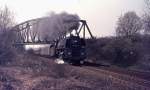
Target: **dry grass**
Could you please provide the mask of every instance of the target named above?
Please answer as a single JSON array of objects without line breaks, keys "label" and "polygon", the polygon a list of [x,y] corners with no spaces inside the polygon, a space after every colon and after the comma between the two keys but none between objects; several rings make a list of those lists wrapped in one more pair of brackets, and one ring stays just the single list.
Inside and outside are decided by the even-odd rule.
[{"label": "dry grass", "polygon": [[[6,90],[139,90],[137,89],[139,88],[135,88],[130,85],[124,85],[117,82],[113,80],[113,79],[102,73],[97,73],[97,72],[82,68],[83,67],[76,67],[68,65],[59,65],[54,63],[53,60],[35,56],[29,55],[18,55],[13,62],[10,63],[5,66],[1,66],[0,69],[0,76],[1,74],[0,83],[0,89],[3,90],[3,89]],[[138,89],[140,90],[142,90],[142,89]],[[9,88],[11,89],[6,89]]]}]

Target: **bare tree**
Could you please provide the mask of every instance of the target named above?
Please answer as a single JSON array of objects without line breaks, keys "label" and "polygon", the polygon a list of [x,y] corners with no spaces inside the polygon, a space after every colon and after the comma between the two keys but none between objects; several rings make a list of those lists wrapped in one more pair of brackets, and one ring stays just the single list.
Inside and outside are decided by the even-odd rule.
[{"label": "bare tree", "polygon": [[13,57],[14,57],[16,52],[15,51],[13,47],[12,46],[13,40],[15,36],[15,34],[11,31],[10,27],[11,28],[13,24],[14,19],[13,21],[13,16],[10,10],[6,7],[4,8],[0,8],[0,65],[5,64],[6,64],[11,61]]},{"label": "bare tree", "polygon": [[0,31],[4,32],[5,31],[11,28],[14,23],[14,18],[11,11],[9,10],[7,6],[4,6],[6,7],[2,9],[1,7],[0,10]]},{"label": "bare tree", "polygon": [[135,12],[128,12],[123,15],[125,16],[121,16],[118,21],[116,31],[117,36],[131,36],[135,34],[141,30],[142,25],[140,17],[138,16],[137,15]]},{"label": "bare tree", "polygon": [[145,4],[145,14],[149,14],[150,12],[150,0],[144,0]]},{"label": "bare tree", "polygon": [[[12,13],[6,5],[4,8],[0,8],[0,32],[1,36],[0,34],[1,38],[1,39],[5,40],[3,39],[8,38],[10,39],[10,36],[5,35],[11,32],[6,32],[9,31],[12,26],[13,26],[14,22],[14,17]],[[4,36],[5,36],[5,37],[4,38]]]},{"label": "bare tree", "polygon": [[0,47],[5,46],[10,46],[10,44],[14,36],[13,32],[10,31],[10,29],[13,25],[14,24],[14,20],[12,12],[9,10],[7,6],[3,7],[5,8],[0,8],[0,40],[1,44],[0,42]]},{"label": "bare tree", "polygon": [[145,34],[149,34],[150,32],[150,0],[144,0],[145,2],[145,10],[144,14],[142,18],[142,22],[144,31]]},{"label": "bare tree", "polygon": [[149,34],[150,32],[150,15],[146,14],[142,17],[142,21],[144,32],[145,34]]}]

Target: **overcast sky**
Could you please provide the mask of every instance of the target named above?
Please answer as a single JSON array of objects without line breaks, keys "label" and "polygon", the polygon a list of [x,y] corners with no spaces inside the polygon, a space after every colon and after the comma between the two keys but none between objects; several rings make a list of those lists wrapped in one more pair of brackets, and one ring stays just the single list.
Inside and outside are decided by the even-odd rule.
[{"label": "overcast sky", "polygon": [[105,36],[114,35],[115,33],[116,22],[118,18],[121,14],[123,14],[128,11],[136,11],[138,15],[142,15],[143,11],[144,0],[0,0],[0,6],[2,7],[6,5],[15,13],[16,20],[18,23],[31,19],[41,17],[47,14],[52,11],[59,13],[65,11],[69,13],[77,14],[83,19],[87,20],[89,27],[90,25],[91,30],[95,36]]}]

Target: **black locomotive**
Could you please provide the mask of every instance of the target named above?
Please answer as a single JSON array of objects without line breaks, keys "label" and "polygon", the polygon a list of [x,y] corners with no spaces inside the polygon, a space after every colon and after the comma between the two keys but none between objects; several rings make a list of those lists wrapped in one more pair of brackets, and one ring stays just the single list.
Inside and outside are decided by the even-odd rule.
[{"label": "black locomotive", "polygon": [[[91,37],[92,38],[94,38],[85,20],[77,20],[79,21],[74,20],[74,21],[71,22],[76,22],[80,23],[78,29],[73,28],[74,30],[72,30],[72,32],[71,31],[68,38],[67,35],[65,37],[61,38],[60,38],[57,40],[56,41],[54,45],[54,54],[55,56],[63,59],[64,61],[75,64],[83,64],[87,56],[86,50],[85,35],[88,35],[85,33],[87,29],[87,31]],[[73,34],[71,33],[74,31],[76,32]],[[82,33],[83,31],[83,35]]]},{"label": "black locomotive", "polygon": [[58,56],[58,57],[63,59],[64,61],[75,64],[83,64],[85,59],[86,59],[86,46],[85,39],[81,38],[79,37],[81,36],[76,36],[70,35],[72,36],[68,37],[67,38],[62,40],[58,43],[56,53]]}]

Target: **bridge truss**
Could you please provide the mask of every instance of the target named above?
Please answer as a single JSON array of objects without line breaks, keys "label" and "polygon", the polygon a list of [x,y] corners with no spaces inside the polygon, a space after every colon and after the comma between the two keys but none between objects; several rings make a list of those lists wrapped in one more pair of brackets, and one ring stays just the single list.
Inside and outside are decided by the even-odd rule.
[{"label": "bridge truss", "polygon": [[[55,44],[56,41],[55,40],[51,41],[47,41],[49,40],[46,38],[42,40],[41,41],[37,31],[33,31],[33,27],[36,23],[38,25],[40,21],[41,20],[44,18],[36,18],[38,19],[34,19],[26,21],[17,25],[12,28],[13,31],[15,32],[16,38],[14,41],[14,45],[34,45],[47,44],[51,44],[51,45]],[[94,38],[85,20],[75,20],[72,22],[79,22],[80,24],[80,26],[78,30],[76,30],[76,34],[79,35],[81,34],[81,30],[83,34],[82,35],[84,39],[86,34],[85,33],[86,29],[87,30],[91,37],[92,38]],[[65,36],[61,36],[58,38],[56,39],[61,39],[67,37]]]}]

